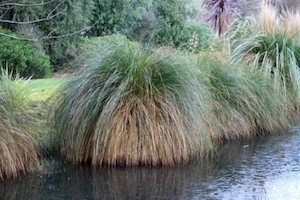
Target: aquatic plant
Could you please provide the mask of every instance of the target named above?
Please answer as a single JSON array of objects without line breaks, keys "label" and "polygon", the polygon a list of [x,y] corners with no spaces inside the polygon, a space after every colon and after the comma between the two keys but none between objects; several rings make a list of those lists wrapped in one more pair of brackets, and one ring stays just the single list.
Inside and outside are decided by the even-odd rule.
[{"label": "aquatic plant", "polygon": [[9,178],[14,178],[27,172],[31,172],[40,168],[40,165],[35,141],[30,133],[32,118],[26,114],[25,110],[27,110],[26,98],[26,94],[23,83],[25,83],[20,79],[12,80],[12,75],[6,70],[2,70],[0,82],[0,179]]},{"label": "aquatic plant", "polygon": [[36,199],[38,194],[40,194],[41,189],[41,185],[43,184],[44,179],[42,179],[36,176],[28,176],[31,178],[21,179],[21,181],[15,180],[4,180],[0,182],[0,195],[1,199]]},{"label": "aquatic plant", "polygon": [[89,46],[91,54],[85,62],[87,66],[74,73],[68,82],[59,90],[58,95],[54,96],[50,121],[53,121],[56,132],[61,139],[62,154],[66,159],[75,163],[86,162],[91,162],[93,166],[100,166],[104,165],[113,166],[120,165],[124,166],[141,165],[173,165],[177,163],[184,163],[193,157],[213,148],[211,142],[206,125],[202,120],[211,113],[209,108],[204,106],[210,94],[206,87],[197,80],[198,69],[192,65],[189,58],[185,54],[167,49],[152,50],[143,48],[140,44],[131,42],[122,36],[114,35],[100,38],[95,42],[93,47]]}]

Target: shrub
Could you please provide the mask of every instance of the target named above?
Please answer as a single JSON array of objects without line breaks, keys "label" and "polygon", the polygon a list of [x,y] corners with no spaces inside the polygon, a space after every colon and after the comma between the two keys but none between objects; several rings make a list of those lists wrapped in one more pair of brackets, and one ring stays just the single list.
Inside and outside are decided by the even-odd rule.
[{"label": "shrub", "polygon": [[75,73],[68,83],[64,85],[53,101],[51,118],[54,123],[57,134],[61,135],[63,157],[74,162],[86,162],[91,161],[92,165],[97,166],[107,165],[111,166],[122,165],[173,165],[177,163],[186,162],[191,158],[212,148],[206,125],[202,120],[206,115],[210,115],[210,109],[204,106],[209,94],[205,86],[196,80],[197,69],[191,65],[190,59],[177,52],[170,52],[164,49],[160,50],[143,49],[138,43],[131,42],[123,37],[116,35],[102,38],[101,45],[96,45],[98,56],[87,60],[88,65]]},{"label": "shrub", "polygon": [[92,25],[90,30],[87,33],[87,35],[96,37],[101,36],[109,35],[117,33],[127,35],[140,26],[141,22],[141,13],[145,6],[147,1],[143,0],[129,0],[131,1],[125,0],[95,0],[94,3],[94,7],[92,11],[91,21],[90,24]]},{"label": "shrub", "polygon": [[133,29],[132,30],[129,34],[126,34],[126,37],[127,36],[134,41],[137,41],[141,43],[148,44],[151,42],[153,43],[154,31],[155,30],[157,25],[157,21],[155,17],[154,12],[151,5],[153,3],[149,2],[149,4],[141,13],[140,25]]},{"label": "shrub", "polygon": [[40,168],[39,160],[35,142],[32,136],[31,137],[32,118],[23,111],[28,109],[26,102],[26,94],[24,89],[22,80],[18,79],[12,82],[12,76],[6,71],[2,71],[2,74],[0,84],[0,179],[7,178],[14,178],[27,172],[31,172]]},{"label": "shrub", "polygon": [[154,39],[156,44],[164,46],[167,45],[175,47],[178,47],[182,41],[182,35],[181,33],[187,21],[188,17],[193,15],[193,11],[190,11],[187,6],[190,1],[188,0],[181,1],[175,0],[163,1],[165,0],[153,0],[153,11],[157,22],[157,26],[154,31]]},{"label": "shrub", "polygon": [[[14,72],[14,74],[18,74],[22,77],[32,77],[37,78],[42,77],[50,73],[52,70],[50,63],[50,58],[43,53],[38,50],[32,45],[25,41],[20,40],[11,38],[12,37],[0,35],[0,62],[3,68],[5,65],[9,70]],[[12,35],[14,34],[6,30],[0,29],[1,32]]]},{"label": "shrub", "polygon": [[209,49],[211,47],[211,43],[213,38],[213,34],[211,30],[207,24],[202,22],[198,23],[189,23],[185,25],[180,35],[181,36],[179,44],[179,47],[183,49],[187,50],[191,52],[197,53],[201,51]]}]

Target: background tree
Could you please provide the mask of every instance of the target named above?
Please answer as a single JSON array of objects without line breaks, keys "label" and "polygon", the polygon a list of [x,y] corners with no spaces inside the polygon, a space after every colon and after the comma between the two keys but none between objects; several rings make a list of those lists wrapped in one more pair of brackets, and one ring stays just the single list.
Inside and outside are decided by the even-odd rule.
[{"label": "background tree", "polygon": [[242,2],[244,0],[205,0],[203,6],[204,4],[204,15],[206,20],[211,23],[211,24],[213,28],[218,34],[220,37],[225,32],[230,22],[232,17],[240,13],[240,10],[238,4]]},{"label": "background tree", "polygon": [[220,37],[226,31],[228,26],[232,21],[234,19],[249,15],[250,13],[255,11],[257,12],[260,8],[260,3],[266,3],[270,5],[275,6],[278,10],[287,9],[296,9],[300,7],[299,1],[295,0],[203,0],[203,15],[205,20],[211,23],[212,28],[217,32]]},{"label": "background tree", "polygon": [[194,38],[196,42],[192,50],[198,51],[208,46],[204,39],[208,41],[210,32],[207,27],[207,26],[202,23],[190,23],[187,21],[197,15],[197,7],[191,6],[194,0],[152,0],[148,1],[128,0],[96,0],[95,3],[90,24],[93,25],[87,33],[88,36],[93,37],[109,35],[115,33],[123,34],[132,39],[143,43],[160,46],[167,45],[178,47],[190,48],[191,44],[190,40]]},{"label": "background tree", "polygon": [[44,22],[40,23],[41,30],[45,35],[47,32],[47,39],[43,40],[43,46],[48,54],[50,55],[52,63],[57,71],[62,64],[75,57],[76,55],[76,46],[87,29],[89,24],[89,19],[91,11],[93,8],[93,0],[83,0],[79,1],[75,0],[66,0],[61,2],[61,4],[57,4],[57,2],[53,2],[49,8],[44,8],[48,11],[45,13],[50,13],[53,7],[57,6],[61,7],[56,11],[62,13],[51,20]]},{"label": "background tree", "polygon": [[156,22],[156,25],[153,32],[153,40],[155,45],[170,46],[194,52],[198,52],[211,46],[210,42],[212,38],[212,34],[210,29],[205,22],[200,22],[198,18],[199,10],[193,0],[153,0],[152,7]]},{"label": "background tree", "polygon": [[[25,41],[21,40],[17,40],[6,36],[0,35],[0,66],[5,67],[8,71],[14,73],[12,74],[18,73],[22,77],[29,77],[38,78],[43,77],[47,75],[53,71],[50,64],[50,60],[49,56],[45,55],[45,53],[38,48],[32,45]],[[10,31],[6,30],[0,28],[0,32],[5,33],[9,35],[16,35]]]},{"label": "background tree", "polygon": [[[37,0],[24,0],[20,1],[10,0],[4,2],[0,3],[0,26],[7,29],[24,34],[24,37],[17,37],[14,35],[6,35],[18,39],[23,39],[36,42],[34,45],[42,47],[48,55],[50,55],[52,64],[53,64],[57,70],[61,64],[76,55],[74,49],[80,38],[80,37],[87,28],[89,21],[90,10],[93,8],[93,0],[84,0],[80,1],[72,0],[50,0],[41,2]],[[0,32],[0,35],[5,35],[4,32]]]},{"label": "background tree", "polygon": [[179,46],[180,42],[181,42],[182,32],[189,16],[193,16],[195,14],[194,10],[191,11],[187,5],[192,2],[189,0],[153,0],[153,11],[157,21],[157,27],[155,33],[155,42],[162,45],[170,45]]},{"label": "background tree", "polygon": [[[22,39],[32,41],[30,44],[36,47],[50,56],[54,70],[59,70],[64,68],[63,64],[73,60],[77,55],[77,45],[85,35],[90,37],[101,36],[117,33],[125,35],[131,39],[148,43],[152,42],[156,45],[170,45],[176,47],[189,47],[189,41],[192,37],[198,44],[199,36],[207,36],[207,28],[201,24],[188,24],[186,20],[195,14],[195,9],[190,9],[192,0],[154,0],[150,1],[142,0],[84,0],[80,1],[72,0],[47,0],[43,1],[35,0],[8,0],[0,4],[0,26],[21,34],[11,34],[6,36],[18,39]],[[0,31],[0,35],[5,35],[6,33]]]},{"label": "background tree", "polygon": [[93,37],[109,35],[114,33],[118,33],[130,36],[135,29],[141,26],[142,15],[141,15],[147,4],[147,0],[94,0],[94,9],[92,10],[92,14],[90,18],[90,22],[91,28],[87,33],[88,36],[93,36]]},{"label": "background tree", "polygon": [[[57,8],[53,8],[52,12],[47,15],[46,14],[46,10],[44,10],[44,7],[48,5],[49,7],[50,3],[52,3],[56,1],[54,0],[49,0],[45,2],[39,3],[38,1],[34,0],[24,0],[22,1],[8,0],[6,1],[2,1],[0,4],[0,21],[1,25],[3,28],[12,30],[16,31],[18,28],[18,26],[21,26],[33,24],[38,22],[47,20],[51,19],[60,14],[61,13],[57,12]],[[42,18],[40,17],[45,16],[45,15],[48,17]]]}]

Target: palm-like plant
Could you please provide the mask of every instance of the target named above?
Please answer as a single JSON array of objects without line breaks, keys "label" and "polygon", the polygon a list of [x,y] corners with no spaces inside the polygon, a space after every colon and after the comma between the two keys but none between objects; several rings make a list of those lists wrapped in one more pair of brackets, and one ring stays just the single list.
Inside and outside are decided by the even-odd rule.
[{"label": "palm-like plant", "polygon": [[[198,154],[203,153],[205,149],[212,149],[211,142],[205,123],[201,119],[210,114],[210,110],[204,106],[208,92],[205,86],[199,83],[196,77],[198,70],[192,65],[188,58],[176,52],[169,52],[169,50],[161,50],[155,51],[148,49],[144,49],[137,43],[130,42],[123,37],[115,35],[101,38],[96,42],[93,48],[91,59],[87,62],[88,66],[75,73],[69,82],[60,90],[59,95],[54,98],[52,117],[57,133],[61,134],[62,148],[62,154],[69,160],[75,162],[90,162],[95,166],[107,165],[111,166],[122,165],[174,165],[175,163],[186,162],[192,157]],[[198,93],[200,88],[203,93]]]},{"label": "palm-like plant", "polygon": [[[205,0],[204,3],[205,14],[204,14],[207,21],[211,22],[214,29],[218,32],[219,36],[223,34],[230,22],[230,21],[234,15],[239,14],[239,13],[238,0]],[[242,2],[240,1],[239,1],[240,4]]]}]

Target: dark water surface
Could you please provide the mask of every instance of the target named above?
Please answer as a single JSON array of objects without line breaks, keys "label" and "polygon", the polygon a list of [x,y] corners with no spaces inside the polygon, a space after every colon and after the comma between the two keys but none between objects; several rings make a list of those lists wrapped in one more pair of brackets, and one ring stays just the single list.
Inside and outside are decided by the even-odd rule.
[{"label": "dark water surface", "polygon": [[56,200],[107,199],[154,199],[162,199],[166,200],[181,199],[246,199],[295,200],[300,199],[300,126],[296,126],[284,133],[267,135],[250,140],[236,141],[225,144],[212,162],[192,163],[185,166],[151,168],[147,167],[107,169],[94,169],[89,166],[74,166],[51,160],[45,160],[45,172],[37,174],[31,174],[14,181],[0,181],[0,200],[16,199],[25,200]]}]

